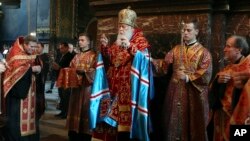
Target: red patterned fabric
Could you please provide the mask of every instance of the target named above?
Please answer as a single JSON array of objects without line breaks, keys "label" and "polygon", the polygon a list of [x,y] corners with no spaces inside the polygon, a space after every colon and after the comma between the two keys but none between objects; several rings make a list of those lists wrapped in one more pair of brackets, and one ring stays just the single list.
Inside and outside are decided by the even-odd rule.
[{"label": "red patterned fabric", "polygon": [[79,77],[76,73],[76,69],[74,68],[64,68],[60,69],[60,71],[56,84],[57,87],[66,89],[69,88],[75,88],[79,87],[80,84],[81,86],[81,77]]},{"label": "red patterned fabric", "polygon": [[[227,83],[227,84],[225,93],[223,99],[221,99],[222,109],[216,110],[214,112],[214,127],[215,125],[214,132],[214,140],[217,141],[229,141],[230,133],[230,125],[244,125],[248,118],[250,121],[250,81],[248,80],[245,85],[241,92],[239,100],[235,108],[233,110],[232,106],[233,94],[234,87],[233,80],[232,80]],[[228,72],[232,74],[232,73],[237,72],[250,71],[250,56],[246,57],[248,58],[242,59],[242,60],[239,64],[235,64],[228,66],[220,72]]]},{"label": "red patterned fabric", "polygon": [[36,98],[35,81],[35,77],[36,76],[32,75],[32,81],[31,86],[28,93],[27,97],[25,99],[21,100],[20,106],[20,125],[21,135],[24,136],[30,135],[36,133],[36,109],[35,111],[36,103]]},{"label": "red patterned fabric", "polygon": [[[206,131],[206,126],[208,122],[208,101],[207,97],[208,91],[208,85],[210,81],[212,73],[212,59],[210,54],[208,50],[198,43],[195,43],[194,45],[188,48],[184,46],[177,46],[174,48],[166,55],[165,60],[162,65],[166,67],[165,70],[169,69],[173,69],[173,74],[168,87],[164,104],[163,106],[164,108],[163,114],[164,122],[163,126],[165,138],[164,140],[175,140],[178,138],[183,141],[203,141],[207,140]],[[187,84],[185,81],[178,81],[175,72],[181,67],[185,67],[185,73],[188,75],[189,81]],[[172,62],[173,64],[173,68],[167,68]]]},{"label": "red patterned fabric", "polygon": [[[34,62],[36,57],[36,55],[28,55],[24,50],[22,46],[23,42],[23,37],[19,37],[14,44],[11,49],[8,55],[6,60],[9,67],[4,73],[3,90],[4,97],[6,97],[11,88],[19,81],[28,70]],[[32,76],[32,82],[29,89],[28,95],[24,100],[20,99],[21,103],[20,104],[20,126],[21,136],[25,136],[28,135],[33,134],[36,132],[35,115],[35,100],[36,102],[35,93],[35,76]]]},{"label": "red patterned fabric", "polygon": [[230,120],[230,124],[235,125],[242,125],[246,124],[249,125],[250,123],[250,80],[249,78],[243,89],[238,103],[236,107],[233,112],[232,116]]},{"label": "red patterned fabric", "polygon": [[[114,106],[111,108],[111,112],[110,117],[118,121],[118,127],[117,131],[120,132],[128,132],[130,131],[131,119],[131,81],[130,77],[131,65],[133,59],[133,55],[128,51],[131,50],[143,50],[149,47],[149,45],[146,39],[143,34],[139,29],[135,29],[132,37],[130,41],[130,45],[129,49],[124,49],[118,46],[114,43],[111,47],[101,47],[102,53],[105,56],[109,59],[110,63],[110,65],[107,72],[108,82],[112,97],[116,97],[117,99],[117,103],[112,105]],[[101,140],[107,140],[104,136],[116,137],[112,131],[112,134],[111,134],[107,132],[102,132],[102,127],[99,131],[97,127],[97,132],[93,133],[94,139],[97,135],[99,136],[95,138],[103,139]],[[101,113],[103,110],[104,112],[108,109],[101,109]],[[102,105],[100,106],[102,107],[106,107],[108,106]],[[108,140],[112,141],[112,139]],[[114,140],[116,140],[115,137]]]},{"label": "red patterned fabric", "polygon": [[[227,84],[224,97],[221,100],[222,108],[214,111],[213,112],[214,129],[214,138],[213,136],[214,141],[229,141],[229,122],[232,112],[232,108],[231,108],[233,91],[234,87],[233,86],[233,82],[231,79]],[[232,71],[232,65],[225,67],[224,69],[219,72],[220,73],[231,73]],[[213,94],[218,94],[216,93],[210,93]],[[217,81],[217,80],[218,79],[214,80]]]},{"label": "red patterned fabric", "polygon": [[6,59],[6,61],[8,65],[9,66],[4,73],[3,88],[3,93],[5,98],[9,91],[14,85],[27,71],[31,65],[34,61],[36,57],[36,55],[28,55],[24,50],[21,44],[23,43],[23,37],[19,37],[11,48],[9,53]]},{"label": "red patterned fabric", "polygon": [[[111,61],[111,65],[107,73],[109,85],[110,85],[111,94],[113,97],[117,96],[117,105],[114,107],[112,107],[112,117],[118,121],[118,131],[130,131],[131,119],[131,108],[130,104],[131,100],[131,82],[130,78],[131,64],[133,57],[128,51],[121,48],[115,44],[113,44],[108,50],[110,57]],[[140,31],[136,30],[130,42],[131,51],[133,47],[139,50],[143,50],[149,46],[148,42],[146,40],[143,35]]]},{"label": "red patterned fabric", "polygon": [[[74,82],[73,85],[69,85],[72,89],[70,96],[68,113],[66,125],[69,131],[74,131],[78,133],[92,134],[91,133],[89,129],[89,104],[91,88],[93,80],[93,77],[95,73],[96,57],[96,53],[93,51],[89,51],[85,52],[82,52],[75,55],[70,64],[70,68],[67,69],[73,70],[70,72],[75,74],[76,73],[76,77],[69,77],[69,81],[67,82]],[[82,68],[87,71],[82,75],[77,75],[75,70],[79,68]]]}]

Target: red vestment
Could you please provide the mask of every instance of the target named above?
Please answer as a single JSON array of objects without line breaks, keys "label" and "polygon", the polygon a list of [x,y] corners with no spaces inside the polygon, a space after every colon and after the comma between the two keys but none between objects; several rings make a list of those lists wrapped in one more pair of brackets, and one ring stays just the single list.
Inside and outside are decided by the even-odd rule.
[{"label": "red vestment", "polygon": [[[163,120],[164,122],[162,126],[165,137],[164,140],[172,141],[178,139],[182,141],[203,141],[207,140],[206,130],[206,126],[208,122],[208,101],[207,97],[208,91],[208,85],[210,81],[212,73],[212,59],[209,51],[205,48],[199,43],[195,43],[194,45],[188,47],[179,45],[170,50],[165,57],[165,61],[160,60],[159,63],[166,73],[168,69],[173,69],[173,74],[169,83],[163,107]],[[185,74],[188,76],[189,80],[187,83],[185,80],[177,80],[175,72],[176,73],[180,67],[185,70]],[[173,64],[171,68],[169,64]],[[158,70],[160,68],[155,68]]]},{"label": "red vestment", "polygon": [[[249,93],[250,85],[249,80],[248,80],[243,89],[242,89],[236,94],[241,96],[239,98],[235,107],[231,106],[233,105],[235,89],[234,85],[233,80],[230,80],[226,85],[225,90],[220,92],[219,89],[220,88],[222,84],[216,84],[219,86],[214,86],[215,84],[216,82],[213,83],[210,95],[221,95],[222,92],[225,92],[220,97],[219,102],[221,103],[221,107],[217,108],[213,108],[210,117],[212,121],[213,119],[214,124],[213,139],[215,141],[229,141],[230,139],[230,125],[244,125],[248,118],[249,120],[250,118],[250,97]],[[250,71],[250,56],[246,57],[248,58],[242,58],[240,62],[241,63],[226,66],[220,73],[223,72],[231,73],[231,74],[235,72],[240,72],[248,70]],[[217,79],[214,80],[217,81]]]},{"label": "red vestment", "polygon": [[[114,43],[111,47],[102,47],[102,53],[105,57],[109,59],[109,64],[107,73],[108,81],[109,86],[112,98],[116,99],[115,103],[111,109],[111,113],[109,116],[113,119],[118,122],[118,128],[108,128],[103,131],[103,127],[98,126],[93,135],[95,139],[96,138],[107,141],[111,141],[116,140],[116,136],[117,132],[130,132],[131,120],[131,77],[130,79],[131,64],[133,60],[133,56],[128,50],[143,50],[149,47],[149,45],[146,39],[143,35],[142,31],[135,29],[132,37],[130,41],[130,46],[128,49],[124,49],[118,46]],[[100,113],[105,113],[107,106],[103,106]]]},{"label": "red vestment", "polygon": [[88,51],[86,52],[81,52],[75,55],[75,56],[72,60],[68,69],[69,69],[76,72],[77,67],[78,68],[85,68],[83,69],[87,71],[81,75],[78,75],[78,74],[74,77],[70,77],[70,82],[78,80],[77,81],[78,85],[76,87],[75,82],[73,82],[71,94],[70,93],[69,107],[66,125],[69,131],[74,131],[77,133],[91,134],[91,130],[89,128],[89,103],[91,90],[93,79],[93,77],[95,73],[96,57],[96,53],[93,51]]},{"label": "red vestment", "polygon": [[[9,117],[11,116],[7,114],[7,117],[10,119],[19,120],[20,127],[19,125],[15,126],[20,128],[20,130],[18,129],[21,132],[16,134],[20,135],[25,136],[31,135],[36,133],[36,123],[35,116],[36,108],[35,103],[36,105],[35,77],[34,75],[30,76],[31,77],[31,83],[27,84],[28,93],[22,94],[25,96],[23,97],[16,97],[12,95],[18,95],[15,93],[19,93],[14,89],[13,91],[12,89],[22,78],[26,73],[30,73],[31,74],[31,70],[30,72],[28,72],[31,68],[31,66],[33,63],[36,57],[36,55],[30,55],[25,52],[22,45],[23,41],[23,37],[19,37],[11,48],[6,60],[9,67],[10,68],[7,68],[4,74],[3,89],[3,94],[7,101],[11,101],[13,102],[12,99],[18,99],[18,103],[13,103],[12,103],[11,107],[7,107],[9,103],[6,102],[7,106],[6,105],[7,113],[11,113],[15,116]],[[11,109],[12,108],[17,109],[15,110],[20,111],[14,115],[14,111],[7,111]],[[18,109],[15,108],[20,108]]]}]

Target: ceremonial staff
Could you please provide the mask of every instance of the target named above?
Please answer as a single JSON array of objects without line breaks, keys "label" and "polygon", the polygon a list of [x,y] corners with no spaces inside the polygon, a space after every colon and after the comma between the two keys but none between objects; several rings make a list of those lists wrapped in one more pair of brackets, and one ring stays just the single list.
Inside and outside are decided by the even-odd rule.
[{"label": "ceremonial staff", "polygon": [[[177,111],[178,117],[177,117],[178,122],[177,129],[178,136],[176,138],[177,141],[181,140],[182,128],[182,101],[181,103],[182,97],[182,87],[183,83],[182,80],[178,79],[174,81],[177,81],[179,88],[177,89],[178,91],[178,98],[177,107],[178,113]],[[184,71],[185,69],[183,62],[183,52],[184,44],[183,40],[184,26],[185,25],[184,21],[181,21],[180,27],[181,31],[181,43],[179,55],[180,58],[178,67],[177,69],[179,69],[176,71]]]}]

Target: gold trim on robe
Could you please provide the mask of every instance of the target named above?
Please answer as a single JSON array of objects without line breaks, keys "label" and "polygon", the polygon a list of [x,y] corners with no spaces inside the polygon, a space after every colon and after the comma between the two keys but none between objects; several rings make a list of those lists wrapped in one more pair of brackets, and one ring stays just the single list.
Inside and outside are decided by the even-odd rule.
[{"label": "gold trim on robe", "polygon": [[36,121],[35,114],[36,112],[35,107],[36,101],[35,88],[35,77],[36,76],[32,75],[32,82],[29,89],[27,97],[25,99],[21,100],[20,106],[20,126],[21,136],[25,136],[30,135],[36,133]]},{"label": "gold trim on robe", "polygon": [[[36,55],[31,55],[26,53],[24,50],[22,46],[23,42],[23,37],[19,37],[11,48],[9,53],[6,59],[6,61],[9,67],[8,67],[4,73],[3,79],[3,93],[5,98],[11,89],[27,72],[30,68],[34,61],[35,61]],[[24,136],[32,134],[36,132],[35,111],[35,103],[36,99],[35,94],[35,76],[32,75],[32,83],[31,83],[27,98],[21,100],[20,105],[20,126],[21,136]]]},{"label": "gold trim on robe", "polygon": [[6,96],[10,90],[22,77],[27,71],[33,62],[36,57],[35,55],[29,55],[24,51],[22,46],[20,42],[21,42],[23,37],[19,37],[15,42],[13,46],[11,47],[10,52],[7,57],[6,59],[7,65],[8,63],[9,69],[8,67],[4,73],[3,79],[4,77],[3,84],[3,92],[5,98]]}]

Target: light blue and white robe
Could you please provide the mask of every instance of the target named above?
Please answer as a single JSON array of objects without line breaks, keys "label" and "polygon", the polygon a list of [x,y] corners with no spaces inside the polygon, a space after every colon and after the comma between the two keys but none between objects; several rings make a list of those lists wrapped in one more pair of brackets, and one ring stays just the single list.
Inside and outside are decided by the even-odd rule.
[{"label": "light blue and white robe", "polygon": [[151,123],[149,115],[149,102],[153,97],[154,93],[153,80],[152,68],[149,55],[147,50],[143,52],[137,51],[134,58],[131,70],[131,77],[132,91],[131,95],[132,99],[131,98],[132,112],[132,121],[130,137],[139,139],[143,141],[149,141],[149,134],[151,130]]},{"label": "light blue and white robe", "polygon": [[99,114],[102,112],[100,108],[101,106],[101,102],[106,101],[107,101],[108,106],[110,107],[112,103],[111,101],[110,90],[109,90],[107,78],[105,70],[103,61],[102,56],[100,53],[98,56],[98,61],[96,67],[95,79],[94,80],[91,94],[90,99],[90,114],[89,112],[90,118],[89,116],[90,124],[90,129],[92,129],[96,128],[97,123],[99,123],[103,121],[110,125],[115,127],[117,126],[117,122],[108,116],[109,112],[110,112],[109,107],[107,111],[105,111],[105,114]]}]

